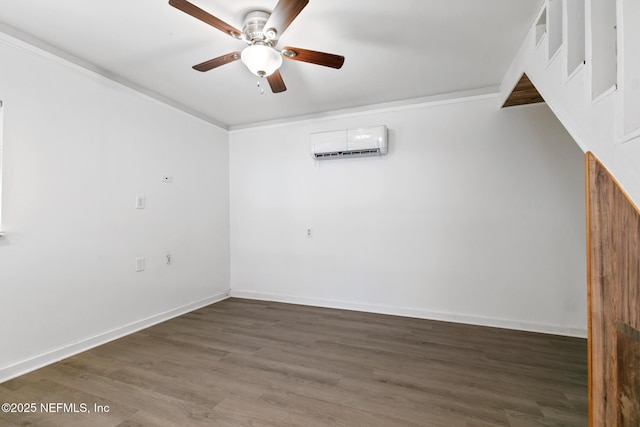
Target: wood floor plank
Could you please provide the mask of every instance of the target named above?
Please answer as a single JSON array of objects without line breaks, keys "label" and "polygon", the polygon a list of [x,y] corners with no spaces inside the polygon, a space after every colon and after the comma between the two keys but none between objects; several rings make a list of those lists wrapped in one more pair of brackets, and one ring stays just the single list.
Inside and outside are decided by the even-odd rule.
[{"label": "wood floor plank", "polygon": [[0,414],[0,427],[21,425],[188,426],[212,425],[221,426],[489,426],[519,427],[534,426],[585,426],[587,417],[587,349],[585,340],[384,315],[237,299],[229,299],[133,334],[7,382],[0,385],[0,402],[85,402],[109,405],[109,414]]}]

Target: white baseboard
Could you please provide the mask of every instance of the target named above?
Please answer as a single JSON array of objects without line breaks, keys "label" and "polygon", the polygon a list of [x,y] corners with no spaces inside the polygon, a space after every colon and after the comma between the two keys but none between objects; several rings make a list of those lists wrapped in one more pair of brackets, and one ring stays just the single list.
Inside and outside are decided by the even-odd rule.
[{"label": "white baseboard", "polygon": [[98,346],[173,318],[223,300],[229,298],[229,291],[220,294],[157,314],[92,337],[87,338],[39,355],[4,368],[0,368],[0,383],[4,382],[40,368]]},{"label": "white baseboard", "polygon": [[296,304],[374,313],[441,321],[524,331],[582,338],[587,338],[587,330],[583,329],[569,328],[552,325],[518,321],[507,319],[502,319],[432,311],[391,306],[357,303],[344,301],[301,297],[287,295],[237,290],[231,290],[231,297]]}]

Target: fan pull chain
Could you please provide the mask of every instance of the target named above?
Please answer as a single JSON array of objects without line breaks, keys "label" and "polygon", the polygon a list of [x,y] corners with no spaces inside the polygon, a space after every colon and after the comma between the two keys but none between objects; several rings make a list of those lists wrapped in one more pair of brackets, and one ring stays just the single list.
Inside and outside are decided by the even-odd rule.
[{"label": "fan pull chain", "polygon": [[260,94],[262,95],[264,94],[264,90],[261,86],[259,79],[257,82],[257,86],[260,90]]}]

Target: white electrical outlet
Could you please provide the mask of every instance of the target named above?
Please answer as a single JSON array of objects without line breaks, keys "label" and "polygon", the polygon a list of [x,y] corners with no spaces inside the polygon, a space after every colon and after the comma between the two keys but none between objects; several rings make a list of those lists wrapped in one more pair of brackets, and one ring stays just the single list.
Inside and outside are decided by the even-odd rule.
[{"label": "white electrical outlet", "polygon": [[171,254],[166,254],[165,260],[166,264],[167,265],[171,265],[172,261],[172,257]]},{"label": "white electrical outlet", "polygon": [[167,183],[171,183],[173,179],[173,177],[171,175],[162,173],[164,174],[161,175],[161,181]]},{"label": "white electrical outlet", "polygon": [[136,196],[136,209],[145,209],[145,197],[143,196]]},{"label": "white electrical outlet", "polygon": [[312,228],[307,228],[306,231],[306,237],[308,238],[312,238],[313,236],[313,232]]},{"label": "white electrical outlet", "polygon": [[136,258],[136,272],[140,272],[145,270],[146,265],[146,261],[144,257],[138,257],[140,258]]}]

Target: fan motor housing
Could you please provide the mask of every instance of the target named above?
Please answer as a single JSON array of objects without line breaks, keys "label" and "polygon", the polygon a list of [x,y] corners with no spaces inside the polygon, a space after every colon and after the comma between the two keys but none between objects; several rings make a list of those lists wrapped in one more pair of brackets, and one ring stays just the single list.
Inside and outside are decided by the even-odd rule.
[{"label": "fan motor housing", "polygon": [[[253,43],[259,41],[267,42],[272,38],[268,38],[264,31],[266,23],[270,16],[270,13],[263,11],[252,11],[245,16],[243,30],[244,37],[248,43]],[[269,43],[272,45],[276,43]]]}]

